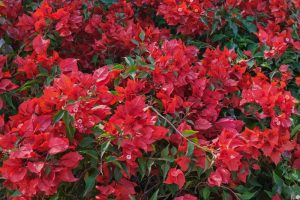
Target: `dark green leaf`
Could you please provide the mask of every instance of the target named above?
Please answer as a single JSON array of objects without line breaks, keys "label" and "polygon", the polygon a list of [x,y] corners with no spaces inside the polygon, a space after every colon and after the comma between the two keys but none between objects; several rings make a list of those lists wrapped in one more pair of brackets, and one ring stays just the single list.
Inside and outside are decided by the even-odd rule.
[{"label": "dark green leaf", "polygon": [[227,36],[223,34],[217,34],[212,37],[212,42],[216,42],[224,39],[228,37]]},{"label": "dark green leaf", "polygon": [[92,147],[92,145],[95,141],[95,139],[91,137],[87,136],[88,137],[84,137],[81,141],[79,145],[82,147],[88,147],[88,146]]},{"label": "dark green leaf", "polygon": [[203,198],[204,200],[208,200],[210,195],[210,188],[209,187],[205,187],[202,191]]},{"label": "dark green leaf", "polygon": [[141,175],[141,179],[142,178],[145,176],[146,170],[146,160],[144,158],[140,158],[138,159],[139,167],[138,168]]},{"label": "dark green leaf", "polygon": [[75,130],[75,128],[73,126],[74,118],[67,112],[65,112],[63,116],[63,118],[65,125],[68,139],[72,142],[74,138]]},{"label": "dark green leaf", "polygon": [[97,151],[93,150],[83,150],[79,151],[80,153],[88,155],[93,158],[93,159],[98,160],[98,155]]},{"label": "dark green leaf", "polygon": [[101,2],[103,2],[105,4],[109,6],[118,2],[117,0],[101,0]]},{"label": "dark green leaf", "polygon": [[236,35],[237,37],[238,32],[238,28],[236,24],[231,21],[229,21],[229,26],[231,29],[235,37]]},{"label": "dark green leaf", "polygon": [[215,20],[212,26],[211,33],[212,34],[215,32],[219,24],[219,20]]},{"label": "dark green leaf", "polygon": [[244,20],[241,21],[242,23],[250,33],[256,33],[257,32],[257,28],[256,25],[251,22]]},{"label": "dark green leaf", "polygon": [[161,167],[163,174],[163,179],[165,179],[170,168],[170,164],[168,163],[164,163]]},{"label": "dark green leaf", "polygon": [[94,188],[96,180],[96,178],[99,174],[97,170],[94,169],[92,172],[87,172],[84,177],[85,185],[85,189],[83,194],[83,198],[84,197]]},{"label": "dark green leaf", "polygon": [[249,200],[253,198],[257,193],[258,192],[250,192],[248,191],[242,194],[241,195],[241,199],[244,200]]},{"label": "dark green leaf", "polygon": [[117,182],[118,181],[121,179],[122,175],[121,170],[120,172],[120,168],[116,167],[114,170],[114,178]]},{"label": "dark green leaf", "polygon": [[157,200],[158,199],[158,195],[159,189],[151,196],[150,200]]},{"label": "dark green leaf", "polygon": [[161,157],[163,158],[168,156],[169,154],[169,145],[167,145],[161,152]]},{"label": "dark green leaf", "polygon": [[59,111],[54,115],[53,120],[53,124],[55,124],[62,119],[64,115],[66,112],[65,110],[61,110]]}]

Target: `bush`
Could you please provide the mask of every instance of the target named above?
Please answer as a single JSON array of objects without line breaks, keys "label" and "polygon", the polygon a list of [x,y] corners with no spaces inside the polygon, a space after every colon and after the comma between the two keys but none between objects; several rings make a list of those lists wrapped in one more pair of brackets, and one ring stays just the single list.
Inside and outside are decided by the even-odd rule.
[{"label": "bush", "polygon": [[26,0],[1,0],[0,5],[0,110],[0,141],[1,159],[0,164],[1,184],[0,193],[1,199],[25,200],[30,199],[117,199],[144,200],[169,199],[182,200],[235,199],[239,200],[262,199],[298,199],[300,195],[300,121],[298,101],[300,97],[300,67],[299,63],[300,41],[300,5],[298,0],[254,0],[250,1],[232,0],[191,0],[183,1],[167,0],[161,1],[147,0],[127,1],[73,0],[46,0],[42,1]]}]

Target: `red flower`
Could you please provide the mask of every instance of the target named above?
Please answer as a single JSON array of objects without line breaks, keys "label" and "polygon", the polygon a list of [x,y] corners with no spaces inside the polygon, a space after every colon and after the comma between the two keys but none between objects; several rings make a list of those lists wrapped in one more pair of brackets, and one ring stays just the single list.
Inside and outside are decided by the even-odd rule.
[{"label": "red flower", "polygon": [[197,200],[197,197],[194,196],[189,194],[185,194],[185,195],[173,198],[175,199],[173,200]]},{"label": "red flower", "polygon": [[60,164],[63,166],[71,168],[74,168],[78,166],[79,161],[83,159],[83,158],[79,153],[75,152],[70,152],[68,153],[63,155],[60,159]]},{"label": "red flower", "polygon": [[181,157],[180,157],[175,160],[176,162],[180,167],[183,172],[187,171],[189,167],[190,159],[190,158],[183,156]]},{"label": "red flower", "polygon": [[272,200],[281,200],[280,196],[278,195],[280,194],[276,194],[276,195],[272,197]]},{"label": "red flower", "polygon": [[179,189],[180,189],[184,186],[185,182],[185,178],[184,174],[180,169],[172,168],[171,168],[168,173],[167,179],[164,182],[164,183],[169,184],[174,184],[178,185]]},{"label": "red flower", "polygon": [[63,152],[68,149],[69,145],[69,143],[67,139],[66,138],[62,138],[54,137],[52,139],[51,137],[48,143],[49,149],[49,154],[55,154]]},{"label": "red flower", "polygon": [[296,77],[296,82],[299,87],[300,85],[300,77]]},{"label": "red flower", "polygon": [[47,50],[50,44],[50,40],[44,40],[41,35],[37,35],[33,41],[33,48],[35,52],[39,55],[45,55],[47,52]]},{"label": "red flower", "polygon": [[3,72],[3,68],[6,62],[7,57],[5,56],[0,55],[0,94],[4,93],[4,92],[13,90],[19,87],[10,80],[6,78],[10,78],[10,76],[11,76],[9,72]]},{"label": "red flower", "polygon": [[77,59],[69,58],[65,59],[64,59],[60,61],[58,65],[59,65],[61,70],[62,70],[63,73],[71,72],[75,73],[74,72],[76,73],[78,70],[77,63]]},{"label": "red flower", "polygon": [[43,168],[45,163],[43,162],[28,162],[27,165],[28,169],[33,173],[40,173]]},{"label": "red flower", "polygon": [[20,160],[22,159],[11,159],[4,161],[3,165],[1,169],[1,173],[4,178],[9,180],[13,183],[15,183],[23,180],[27,173],[27,168],[24,166],[22,161]]},{"label": "red flower", "polygon": [[208,179],[208,184],[211,186],[218,186],[220,187],[222,183],[227,184],[229,183],[231,179],[230,177],[230,173],[227,169],[221,168],[217,168],[217,170],[216,171],[211,173]]}]

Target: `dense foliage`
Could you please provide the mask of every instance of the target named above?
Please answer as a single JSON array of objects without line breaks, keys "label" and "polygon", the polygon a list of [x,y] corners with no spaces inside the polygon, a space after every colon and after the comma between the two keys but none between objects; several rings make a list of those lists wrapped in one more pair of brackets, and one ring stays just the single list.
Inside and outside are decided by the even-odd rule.
[{"label": "dense foliage", "polygon": [[298,99],[300,99],[300,0],[147,0],[126,1],[108,0],[0,0],[0,185],[0,198],[18,200],[43,199],[87,199],[146,200],[169,199],[182,200],[211,199],[238,200],[263,199],[300,199],[300,120]]}]

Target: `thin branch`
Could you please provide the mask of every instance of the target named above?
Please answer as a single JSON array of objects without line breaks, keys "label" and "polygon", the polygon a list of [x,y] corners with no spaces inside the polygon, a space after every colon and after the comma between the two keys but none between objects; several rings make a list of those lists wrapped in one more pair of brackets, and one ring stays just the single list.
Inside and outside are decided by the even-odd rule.
[{"label": "thin branch", "polygon": [[228,187],[224,186],[220,186],[220,187],[228,190],[234,195],[237,200],[241,200],[240,199],[236,193],[234,191]]},{"label": "thin branch", "polygon": [[160,113],[160,112],[153,107],[151,106],[147,107],[150,108],[151,108],[156,114],[167,122],[182,138],[191,143],[200,149],[206,152],[211,153],[214,157],[215,153],[214,150],[204,146],[200,146],[200,145],[190,140],[181,133],[172,123],[173,122],[171,122],[161,114]]}]

